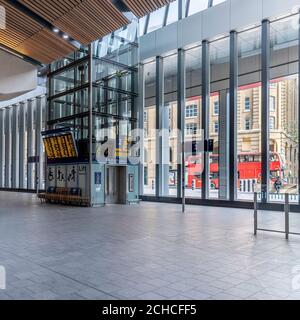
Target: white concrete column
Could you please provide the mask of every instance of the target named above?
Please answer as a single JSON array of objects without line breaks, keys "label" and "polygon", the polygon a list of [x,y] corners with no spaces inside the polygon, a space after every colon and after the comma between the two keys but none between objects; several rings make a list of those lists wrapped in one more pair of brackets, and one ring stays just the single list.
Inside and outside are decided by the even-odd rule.
[{"label": "white concrete column", "polygon": [[5,188],[11,188],[11,152],[12,148],[11,131],[11,107],[7,107],[5,111]]},{"label": "white concrete column", "polygon": [[19,188],[19,128],[18,124],[19,108],[19,104],[15,105],[13,105],[12,112],[12,130],[11,134],[12,144],[12,155],[11,159],[12,163],[11,167],[12,173],[11,171],[12,178],[11,187],[15,189]]},{"label": "white concrete column", "polygon": [[25,161],[25,158],[27,154],[25,149],[26,145],[25,137],[26,137],[26,129],[25,123],[26,125],[26,119],[27,101],[23,101],[25,102],[20,103],[19,118],[19,188],[22,189],[26,189],[27,187],[26,179],[25,174],[25,166],[27,165],[27,161]]}]

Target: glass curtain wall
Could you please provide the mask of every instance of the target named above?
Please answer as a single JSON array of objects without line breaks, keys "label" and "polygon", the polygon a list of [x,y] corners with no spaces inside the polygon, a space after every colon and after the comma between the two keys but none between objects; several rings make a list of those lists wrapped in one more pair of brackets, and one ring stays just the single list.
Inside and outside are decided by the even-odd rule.
[{"label": "glass curtain wall", "polygon": [[185,95],[186,99],[185,106],[185,142],[187,146],[185,156],[186,161],[185,167],[186,197],[201,198],[202,194],[202,182],[203,160],[203,153],[194,148],[193,151],[193,144],[198,145],[202,138],[202,101],[201,97],[202,89],[202,47],[200,46],[185,51],[186,77],[186,90]]},{"label": "glass curtain wall", "polygon": [[[209,139],[213,140],[213,151],[209,156],[209,162],[206,175],[209,179],[207,194],[208,199],[228,200],[230,194],[235,201],[253,202],[254,191],[261,192],[261,182],[267,177],[269,193],[268,203],[279,203],[284,201],[283,193],[291,193],[290,201],[298,204],[299,176],[299,58],[299,14],[268,22],[264,26],[269,26],[270,31],[269,108],[266,126],[262,123],[265,116],[262,101],[263,86],[262,81],[262,25],[236,33],[237,57],[237,91],[236,122],[235,142],[229,139],[229,122],[230,38],[226,37],[209,43],[209,93],[208,122],[205,127],[209,130]],[[161,152],[165,161],[164,173],[160,178],[163,196],[175,196],[177,187],[177,168],[174,163],[177,158],[177,137],[171,131],[177,128],[177,54],[163,58],[163,107],[159,114],[160,126],[168,133],[162,137],[162,145],[156,140],[153,150]],[[198,140],[199,130],[202,130],[202,106],[201,88],[205,83],[202,76],[201,46],[185,48],[185,145]],[[202,186],[201,175],[203,169],[201,153],[186,152],[185,163],[186,197],[200,199]],[[151,64],[146,64],[145,69],[145,107],[144,120],[145,128],[155,127],[155,123],[149,120],[149,107],[155,105],[156,74],[152,79],[148,70]],[[234,173],[236,188],[229,191],[229,171],[230,167],[229,150],[230,143],[236,143],[236,169]],[[150,187],[148,167],[149,159],[145,169],[145,186]],[[269,152],[261,149],[268,138]],[[267,168],[266,173],[268,177],[262,176],[263,168]],[[150,181],[155,181],[154,169]],[[146,146],[145,159],[149,157]],[[152,63],[152,69],[155,73],[155,63]],[[267,167],[262,162],[264,157]],[[156,117],[155,110],[152,118]]]},{"label": "glass curtain wall", "polygon": [[144,133],[144,157],[143,161],[144,165],[144,186],[143,193],[146,195],[155,195],[156,191],[156,145],[157,141],[156,136],[156,61],[144,65],[144,98],[145,96],[144,107],[143,123]]},{"label": "glass curtain wall", "polygon": [[237,189],[236,200],[252,201],[255,190],[259,191],[261,184],[262,158],[261,149],[261,27],[239,33],[237,37],[238,47],[238,83],[237,106],[237,174]]},{"label": "glass curtain wall", "polygon": [[210,90],[209,119],[209,139],[213,139],[213,151],[209,155],[209,166],[208,170],[209,174],[209,198],[216,198],[226,200],[229,196],[228,184],[229,178],[229,133],[228,129],[229,101],[229,55],[230,42],[228,37],[211,43],[209,49],[210,53]]},{"label": "glass curtain wall", "polygon": [[[298,188],[299,182],[298,169],[299,135],[298,128],[299,106],[299,77],[298,70],[299,56],[298,58],[299,32],[298,28],[299,14],[291,17],[283,19],[270,23],[270,74],[271,78],[270,85],[269,128],[269,146],[270,150],[269,171],[269,201],[273,202],[284,201],[283,193],[298,194]],[[298,202],[298,196],[291,196],[289,201]]]},{"label": "glass curtain wall", "polygon": [[164,79],[163,84],[164,91],[163,94],[163,110],[161,116],[161,123],[162,153],[163,164],[162,171],[162,178],[163,188],[162,192],[164,196],[177,196],[177,186],[178,182],[177,171],[178,155],[177,146],[178,141],[177,114],[177,68],[177,54],[176,54],[163,58]]}]

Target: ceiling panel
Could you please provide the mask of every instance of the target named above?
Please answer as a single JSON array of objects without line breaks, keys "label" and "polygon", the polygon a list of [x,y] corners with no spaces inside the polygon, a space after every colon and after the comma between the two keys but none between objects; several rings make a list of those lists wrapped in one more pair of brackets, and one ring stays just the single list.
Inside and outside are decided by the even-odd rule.
[{"label": "ceiling panel", "polygon": [[64,0],[66,1],[54,0],[50,1],[46,0],[42,0],[38,1],[34,0],[20,0],[20,2],[39,15],[82,44],[88,44],[95,40],[100,38],[112,32],[129,23],[129,21],[113,4],[110,0]]},{"label": "ceiling panel", "polygon": [[4,6],[6,10],[6,29],[2,30],[0,28],[0,43],[9,48],[26,55],[42,63],[48,63],[63,56],[75,50],[75,47],[39,24],[37,22],[9,4],[4,0],[0,0],[0,5]]},{"label": "ceiling panel", "polygon": [[[129,21],[117,8],[110,0],[19,0],[22,5],[27,7],[31,11],[62,31],[78,42],[84,44],[88,44],[112,32],[129,23]],[[0,4],[6,8],[7,21],[6,22],[7,28],[4,30],[0,30],[0,43],[16,51],[26,55],[42,63],[48,63],[67,55],[77,49],[72,44],[53,32],[50,27],[33,16],[10,4],[10,0],[0,0]],[[123,0],[136,16],[142,16],[172,1],[173,0]]]},{"label": "ceiling panel", "polygon": [[175,0],[123,0],[124,2],[131,11],[139,18],[144,16],[151,12],[156,10],[160,8],[173,1]]}]

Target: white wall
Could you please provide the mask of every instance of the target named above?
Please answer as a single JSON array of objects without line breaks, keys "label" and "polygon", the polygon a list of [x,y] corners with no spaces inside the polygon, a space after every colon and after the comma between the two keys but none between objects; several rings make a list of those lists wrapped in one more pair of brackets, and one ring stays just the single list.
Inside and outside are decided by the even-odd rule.
[{"label": "white wall", "polygon": [[0,101],[7,100],[14,98],[20,95],[33,90],[37,87],[37,67],[15,56],[4,51],[0,50]]},{"label": "white wall", "polygon": [[289,14],[297,12],[300,7],[300,0],[227,0],[227,1],[198,13],[141,37],[140,40],[140,62],[153,57],[165,54],[172,51],[192,45],[196,43],[200,43],[204,40],[210,40],[228,33],[232,30],[240,30],[253,25],[259,25],[263,19],[273,19],[284,14]]},{"label": "white wall", "polygon": [[46,95],[47,92],[46,87],[39,86],[34,90],[29,92],[21,95],[13,99],[2,101],[0,101],[0,109],[4,107],[5,107],[17,104],[21,102],[29,100],[33,98],[41,96]]}]

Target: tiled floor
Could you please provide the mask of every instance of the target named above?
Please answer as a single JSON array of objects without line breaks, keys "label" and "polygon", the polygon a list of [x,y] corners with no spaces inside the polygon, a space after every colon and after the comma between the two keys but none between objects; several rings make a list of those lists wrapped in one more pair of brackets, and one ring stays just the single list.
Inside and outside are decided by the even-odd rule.
[{"label": "tiled floor", "polygon": [[[281,234],[261,233],[255,238],[253,234],[253,213],[248,210],[188,206],[186,214],[182,214],[178,205],[146,203],[134,206],[112,206],[94,209],[41,205],[33,195],[0,192],[0,266],[5,267],[7,275],[7,290],[0,290],[0,299],[279,299],[300,299],[300,237],[293,236],[288,243]],[[283,213],[264,213],[260,219],[261,227],[283,227]],[[293,231],[300,231],[300,214],[290,214]]]}]

